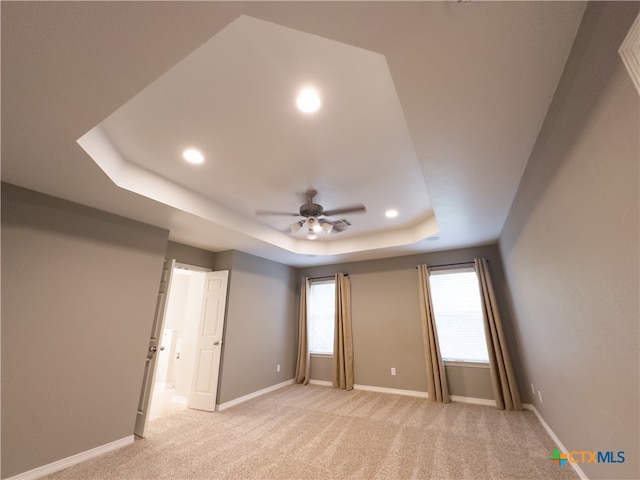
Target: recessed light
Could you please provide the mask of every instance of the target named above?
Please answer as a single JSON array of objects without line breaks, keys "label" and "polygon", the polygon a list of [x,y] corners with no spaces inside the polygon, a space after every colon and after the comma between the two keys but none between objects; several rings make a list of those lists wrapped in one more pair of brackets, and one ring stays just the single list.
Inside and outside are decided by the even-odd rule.
[{"label": "recessed light", "polygon": [[321,105],[321,101],[319,95],[316,90],[310,88],[306,88],[300,91],[296,99],[296,104],[299,109],[303,112],[308,113],[312,113],[317,112]]},{"label": "recessed light", "polygon": [[397,217],[399,213],[397,210],[393,209],[390,209],[385,212],[385,216],[388,218],[393,218]]},{"label": "recessed light", "polygon": [[190,148],[183,151],[183,158],[190,163],[195,164],[202,164],[204,161],[204,157],[202,153],[198,150],[193,148]]}]

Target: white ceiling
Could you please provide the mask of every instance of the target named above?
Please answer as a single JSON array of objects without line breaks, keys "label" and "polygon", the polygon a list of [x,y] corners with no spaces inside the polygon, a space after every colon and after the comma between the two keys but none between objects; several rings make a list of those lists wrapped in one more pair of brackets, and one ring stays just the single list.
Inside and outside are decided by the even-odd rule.
[{"label": "white ceiling", "polygon": [[[389,256],[491,243],[498,238],[566,60],[584,9],[583,2],[379,2],[255,2],[132,2],[2,2],[2,180],[169,229],[171,239],[215,251],[233,248],[296,266]],[[327,209],[363,203],[368,212],[344,215],[353,225],[347,230],[313,242],[286,231],[295,217],[255,216],[256,209],[296,212],[303,199],[300,194],[312,186],[320,192],[315,200]],[[306,116],[295,109],[295,92],[308,83],[320,90],[323,104],[318,113]],[[206,163],[195,168],[181,160],[180,151],[194,145],[205,153]],[[397,208],[401,214],[392,221],[382,215],[387,208]]]},{"label": "white ceiling", "polygon": [[[329,255],[413,244],[438,231],[426,187],[388,67],[382,55],[242,15],[83,136],[78,142],[118,186],[157,200],[294,253]],[[272,215],[256,217],[256,210],[265,209],[296,213],[308,188],[321,192],[313,200],[322,203],[328,210],[361,203],[367,205],[367,213],[336,216],[332,220],[348,219],[352,226],[341,232],[337,230],[314,241],[306,240],[306,228],[294,234],[287,226],[300,218]],[[301,112],[296,106],[297,93],[312,85],[322,96],[322,109],[312,114]],[[191,166],[180,157],[186,147],[197,147],[208,159],[203,165]],[[391,221],[384,214],[391,207],[402,213]],[[189,197],[188,205],[179,200]]]}]

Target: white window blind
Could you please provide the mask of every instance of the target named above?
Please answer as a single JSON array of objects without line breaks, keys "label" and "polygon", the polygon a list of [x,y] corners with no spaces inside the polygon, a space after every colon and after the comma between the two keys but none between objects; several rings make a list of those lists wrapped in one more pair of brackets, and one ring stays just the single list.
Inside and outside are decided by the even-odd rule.
[{"label": "white window blind", "polygon": [[309,343],[310,353],[333,354],[335,315],[335,280],[324,280],[320,281],[313,281],[310,285],[307,310],[309,332]]},{"label": "white window blind", "polygon": [[430,274],[430,280],[431,294],[439,343],[443,360],[455,361],[489,363],[483,321],[482,306],[477,275],[473,269],[457,269],[455,270],[435,271]]}]

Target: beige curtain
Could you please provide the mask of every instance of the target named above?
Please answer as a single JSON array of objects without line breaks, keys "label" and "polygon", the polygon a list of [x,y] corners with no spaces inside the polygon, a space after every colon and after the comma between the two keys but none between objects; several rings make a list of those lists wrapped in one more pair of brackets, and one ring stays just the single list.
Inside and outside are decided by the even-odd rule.
[{"label": "beige curtain", "polygon": [[310,355],[308,342],[307,325],[307,308],[309,289],[309,279],[305,277],[301,280],[299,311],[299,319],[298,352],[295,379],[296,383],[308,384],[310,377]]},{"label": "beige curtain", "polygon": [[488,270],[488,261],[482,258],[474,260],[475,269],[478,276],[483,307],[485,333],[490,363],[492,380],[497,409],[522,410],[522,405],[514,373],[508,353],[504,334],[493,287]]},{"label": "beige curtain", "polygon": [[352,332],[350,282],[348,277],[339,272],[336,276],[336,296],[334,345],[333,366],[333,387],[349,390],[353,389],[354,382],[353,367],[353,355]]},{"label": "beige curtain", "polygon": [[450,402],[444,364],[441,357],[430,291],[429,282],[429,273],[426,265],[418,265],[419,282],[420,308],[424,347],[425,358],[427,373],[427,379],[428,399],[436,401],[446,403]]}]

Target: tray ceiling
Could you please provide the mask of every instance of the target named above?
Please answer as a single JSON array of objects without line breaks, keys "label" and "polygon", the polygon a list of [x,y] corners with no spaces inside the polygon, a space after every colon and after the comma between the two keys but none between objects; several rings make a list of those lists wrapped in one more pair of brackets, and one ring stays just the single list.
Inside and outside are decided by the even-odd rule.
[{"label": "tray ceiling", "polygon": [[[2,2],[2,180],[170,230],[170,239],[214,251],[236,249],[291,265],[312,265],[490,244],[498,239],[566,61],[585,8],[584,2]],[[311,242],[286,232],[292,218],[254,216],[255,209],[296,211],[303,200],[299,195],[311,186],[320,191],[316,199],[327,209],[358,203],[366,204],[367,214],[348,214],[352,229]],[[317,115],[300,115],[293,100],[302,83],[313,83],[323,98]],[[204,151],[205,163],[196,168],[183,163],[179,155],[186,146],[196,146]],[[94,161],[76,141],[89,132],[105,155]],[[401,215],[390,221],[382,216],[386,208],[397,208]]]}]

